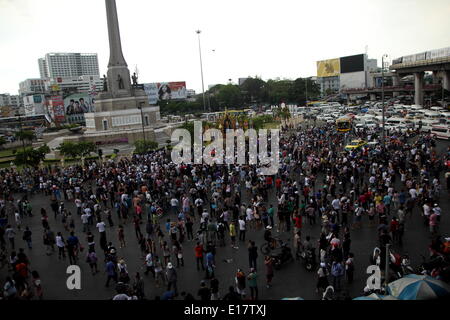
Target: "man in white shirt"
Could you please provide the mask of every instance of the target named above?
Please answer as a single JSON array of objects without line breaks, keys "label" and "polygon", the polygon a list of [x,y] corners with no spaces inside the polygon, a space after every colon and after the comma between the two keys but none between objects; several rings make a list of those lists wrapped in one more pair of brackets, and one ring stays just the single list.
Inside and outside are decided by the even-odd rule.
[{"label": "man in white shirt", "polygon": [[241,216],[238,221],[239,227],[239,240],[246,242],[245,241],[246,227],[246,223],[242,216]]},{"label": "man in white shirt", "polygon": [[146,268],[145,275],[148,275],[149,270],[153,275],[153,277],[155,277],[155,273],[153,263],[153,256],[151,252],[148,252],[145,259]]},{"label": "man in white shirt", "polygon": [[170,201],[173,213],[177,215],[178,213],[178,208],[179,202],[174,196]]},{"label": "man in white shirt", "polygon": [[102,221],[101,221],[97,223],[96,228],[97,226],[99,233],[100,231],[100,234],[105,232],[106,226],[106,224]]},{"label": "man in white shirt", "polygon": [[93,223],[92,210],[88,207],[87,206],[84,210],[84,211],[88,218],[88,223],[91,225],[93,225]]},{"label": "man in white shirt", "polygon": [[91,231],[89,229],[89,217],[87,213],[86,212],[81,215],[81,220],[83,227],[83,232],[87,232]]},{"label": "man in white shirt", "polygon": [[82,209],[82,201],[78,198],[77,197],[74,201],[77,208],[77,214],[80,215],[81,215]]},{"label": "man in white shirt", "polygon": [[201,215],[203,211],[203,203],[204,203],[202,199],[201,198],[197,198],[194,203],[197,209],[199,215]]},{"label": "man in white shirt", "polygon": [[412,199],[415,199],[417,196],[417,190],[413,188],[412,187],[409,191],[410,194]]},{"label": "man in white shirt", "polygon": [[204,223],[208,221],[207,220],[209,219],[209,214],[205,209],[202,214],[201,220],[200,223]]}]

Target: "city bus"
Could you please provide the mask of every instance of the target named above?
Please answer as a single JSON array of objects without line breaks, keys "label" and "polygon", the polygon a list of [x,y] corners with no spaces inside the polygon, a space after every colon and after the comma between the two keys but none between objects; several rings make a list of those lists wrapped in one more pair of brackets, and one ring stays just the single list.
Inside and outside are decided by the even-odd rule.
[{"label": "city bus", "polygon": [[337,130],[339,132],[347,132],[351,131],[352,125],[352,118],[348,116],[345,116],[341,117],[336,120]]}]

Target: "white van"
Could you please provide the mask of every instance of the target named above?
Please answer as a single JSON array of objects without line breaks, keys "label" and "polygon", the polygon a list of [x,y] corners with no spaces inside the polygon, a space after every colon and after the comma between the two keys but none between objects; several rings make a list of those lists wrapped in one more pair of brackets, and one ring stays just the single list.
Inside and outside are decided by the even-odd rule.
[{"label": "white van", "polygon": [[445,109],[441,107],[437,107],[435,106],[430,108],[431,111],[444,112],[445,110]]},{"label": "white van", "polygon": [[386,123],[392,124],[395,125],[407,125],[408,122],[403,118],[393,117],[386,119]]},{"label": "white van", "polygon": [[439,112],[433,111],[426,111],[425,113],[424,111],[424,115],[423,113],[425,119],[438,120],[440,119],[440,115]]},{"label": "white van", "polygon": [[421,109],[413,111],[415,112],[416,116],[420,117],[424,117],[425,112],[429,112],[429,110],[424,109]]},{"label": "white van", "polygon": [[440,112],[441,120],[442,118],[445,119],[450,120],[450,112]]},{"label": "white van", "polygon": [[431,135],[437,137],[435,138],[449,140],[450,138],[450,125],[433,125],[431,131]]},{"label": "white van", "polygon": [[411,105],[410,110],[414,110],[414,111],[423,109],[423,107],[419,105]]},{"label": "white van", "polygon": [[421,132],[431,132],[432,127],[436,125],[439,125],[439,120],[421,119],[416,119],[414,122],[416,127],[420,126],[420,122],[422,123]]}]

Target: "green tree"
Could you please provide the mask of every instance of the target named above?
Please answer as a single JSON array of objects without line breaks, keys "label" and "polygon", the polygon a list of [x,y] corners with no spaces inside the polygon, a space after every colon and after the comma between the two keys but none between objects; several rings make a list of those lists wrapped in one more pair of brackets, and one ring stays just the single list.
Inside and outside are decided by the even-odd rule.
[{"label": "green tree", "polygon": [[80,156],[84,156],[85,157],[90,155],[90,153],[95,152],[97,149],[96,144],[92,142],[83,141],[78,143],[79,153]]},{"label": "green tree", "polygon": [[154,141],[145,140],[136,140],[134,144],[135,148],[135,153],[142,154],[143,154],[149,151],[157,149],[159,145],[158,144],[158,143]]},{"label": "green tree", "polygon": [[96,151],[96,147],[95,143],[83,141],[84,142],[75,142],[65,141],[58,148],[62,154],[66,157],[73,158],[75,158],[83,156],[89,156],[91,152],[95,152]]},{"label": "green tree", "polygon": [[292,85],[293,81],[291,80],[268,80],[267,83],[268,96],[266,102],[268,102],[272,104],[279,104],[283,102],[290,102],[290,89]]},{"label": "green tree", "polygon": [[257,77],[254,78],[250,77],[241,85],[241,91],[246,94],[245,95],[244,101],[247,103],[260,102],[264,102],[265,96],[265,91],[264,93],[266,82],[261,79]]},{"label": "green tree", "polygon": [[242,108],[242,102],[243,104],[241,91],[238,85],[228,84],[228,85],[222,86],[216,96],[219,107],[231,109],[232,108]]},{"label": "green tree", "polygon": [[36,137],[34,132],[30,130],[23,130],[16,132],[15,137],[21,141],[23,142],[28,141],[28,142],[32,142],[35,138]]},{"label": "green tree", "polygon": [[65,157],[72,158],[77,158],[79,155],[79,151],[78,144],[73,142],[67,141],[66,141],[62,143],[61,144],[58,149],[59,149],[60,153]]},{"label": "green tree", "polygon": [[45,145],[35,149],[30,147],[23,150],[18,151],[15,158],[14,163],[17,165],[29,165],[35,167],[37,167],[41,161],[45,159],[45,155],[50,152],[50,148],[46,145]]},{"label": "green tree", "polygon": [[282,108],[277,108],[276,111],[276,116],[282,119],[283,120],[287,120],[287,119],[291,118],[291,114],[288,108],[286,107]]}]

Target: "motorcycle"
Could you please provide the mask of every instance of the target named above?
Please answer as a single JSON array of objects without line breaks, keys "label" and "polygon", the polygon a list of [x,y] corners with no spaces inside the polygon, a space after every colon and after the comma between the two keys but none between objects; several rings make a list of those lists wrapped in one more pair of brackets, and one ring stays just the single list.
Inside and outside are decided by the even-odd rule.
[{"label": "motorcycle", "polygon": [[286,243],[283,243],[279,249],[272,250],[271,257],[272,257],[274,261],[274,265],[275,269],[279,270],[283,264],[294,260],[291,249],[288,247]]},{"label": "motorcycle", "polygon": [[411,267],[410,263],[409,256],[405,254],[402,258],[401,262],[401,266],[402,274],[405,275],[410,274],[414,274],[415,272],[413,268]]},{"label": "motorcycle", "polygon": [[315,249],[310,249],[308,250],[304,250],[300,255],[304,262],[304,265],[307,271],[312,271],[316,264],[315,257]]}]

